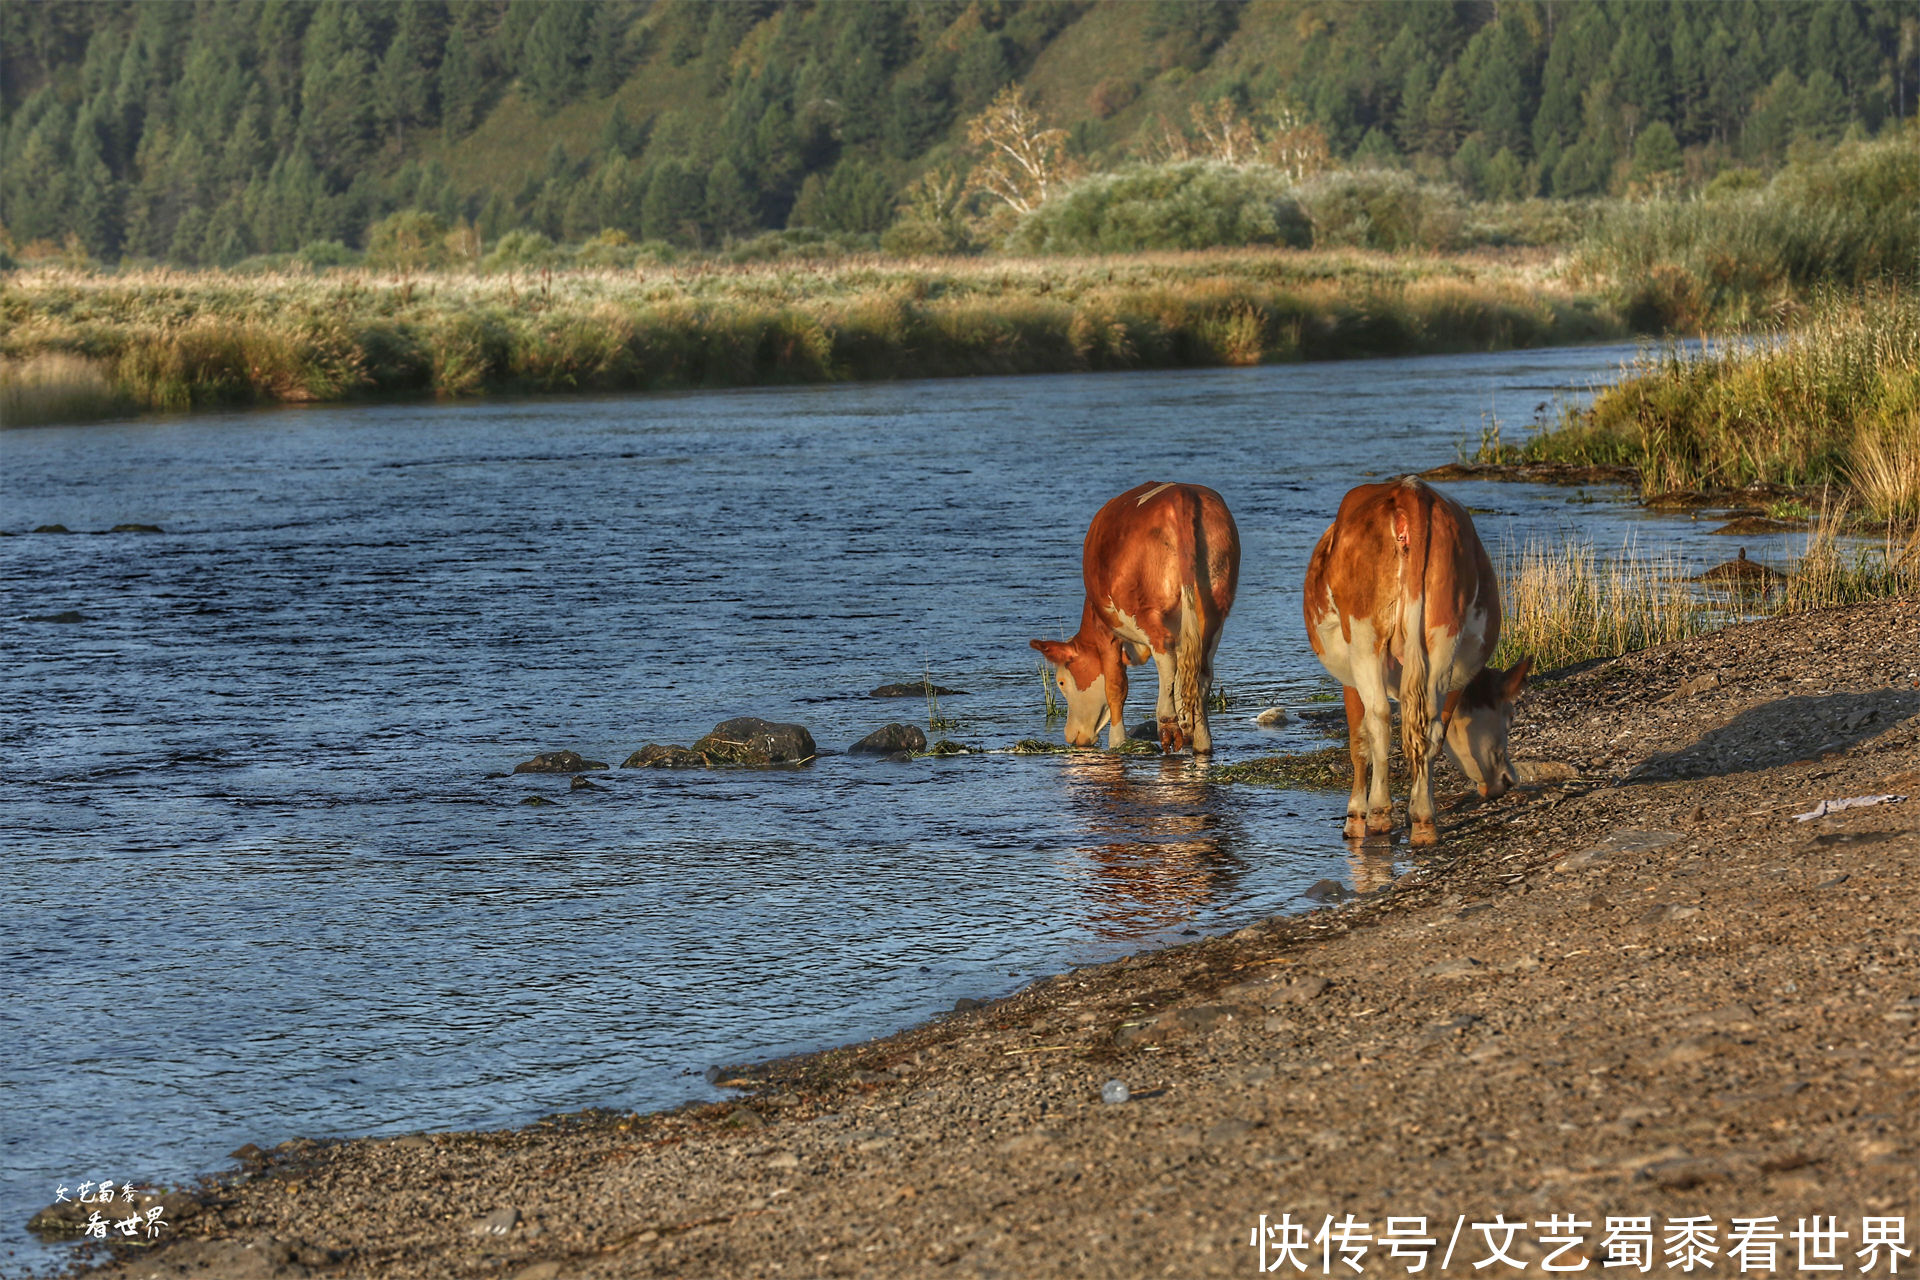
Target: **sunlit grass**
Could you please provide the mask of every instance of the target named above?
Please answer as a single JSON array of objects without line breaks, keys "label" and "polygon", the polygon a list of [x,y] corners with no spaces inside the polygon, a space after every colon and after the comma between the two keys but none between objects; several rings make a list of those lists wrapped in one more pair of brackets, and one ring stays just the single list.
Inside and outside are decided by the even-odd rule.
[{"label": "sunlit grass", "polygon": [[1920,293],[1881,290],[1826,301],[1803,327],[1774,341],[1735,345],[1697,359],[1674,349],[1644,358],[1626,379],[1599,392],[1589,410],[1574,411],[1509,455],[1537,461],[1631,465],[1639,470],[1643,493],[1738,487],[1759,483],[1798,486],[1831,483],[1849,492],[1850,502],[1875,519],[1920,519]]},{"label": "sunlit grass", "polygon": [[1530,655],[1536,670],[1548,670],[1693,638],[1739,620],[1920,595],[1920,531],[1904,536],[1891,524],[1882,539],[1862,541],[1845,535],[1850,523],[1844,511],[1830,510],[1815,518],[1800,558],[1777,581],[1743,587],[1709,589],[1690,576],[1677,550],[1647,552],[1631,543],[1605,556],[1589,541],[1575,538],[1502,547],[1496,558],[1504,616],[1502,636],[1492,664],[1503,667]]},{"label": "sunlit grass", "polygon": [[1532,346],[1620,337],[1622,325],[1597,298],[1567,289],[1538,264],[1348,251],[1230,251],[1033,260],[845,258],[829,262],[647,264],[634,268],[479,274],[126,272],[108,275],[41,267],[0,277],[0,355],[18,361],[46,353],[81,354],[99,363],[115,391],[145,409],[407,395],[463,396],[494,391],[616,391],[1096,369],[1167,368]]}]

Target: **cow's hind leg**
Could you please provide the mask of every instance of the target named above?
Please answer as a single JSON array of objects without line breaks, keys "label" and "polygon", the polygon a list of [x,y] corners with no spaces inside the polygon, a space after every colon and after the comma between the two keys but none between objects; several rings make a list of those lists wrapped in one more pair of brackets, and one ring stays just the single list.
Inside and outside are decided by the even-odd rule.
[{"label": "cow's hind leg", "polygon": [[1193,750],[1196,755],[1211,753],[1211,739],[1207,705],[1214,681],[1214,656],[1220,636],[1217,628],[1203,651],[1203,663],[1197,685],[1199,693],[1199,705],[1193,709]]},{"label": "cow's hind leg", "polygon": [[[1408,762],[1411,776],[1409,800],[1410,842],[1415,845],[1431,845],[1439,842],[1431,773],[1445,734],[1445,714],[1431,717],[1419,739],[1418,758]],[[1428,707],[1440,705],[1442,696],[1437,689],[1429,693]],[[1404,716],[1407,708],[1403,702],[1402,711]]]},{"label": "cow's hind leg", "polygon": [[1186,744],[1179,717],[1176,691],[1177,663],[1172,644],[1162,648],[1153,648],[1151,652],[1158,676],[1159,689],[1156,707],[1156,718],[1162,750],[1170,753],[1179,751]]},{"label": "cow's hind leg", "polygon": [[1368,670],[1363,663],[1355,673],[1360,682],[1358,693],[1365,711],[1366,730],[1371,776],[1368,790],[1367,813],[1367,828],[1370,834],[1385,834],[1391,830],[1392,823],[1389,784],[1389,750],[1391,735],[1390,704],[1384,681],[1384,673],[1377,669]]},{"label": "cow's hind leg", "polygon": [[1349,737],[1350,758],[1353,770],[1353,781],[1343,833],[1348,839],[1363,839],[1367,833],[1365,802],[1369,761],[1369,751],[1364,706],[1356,689],[1349,686],[1343,690]]}]

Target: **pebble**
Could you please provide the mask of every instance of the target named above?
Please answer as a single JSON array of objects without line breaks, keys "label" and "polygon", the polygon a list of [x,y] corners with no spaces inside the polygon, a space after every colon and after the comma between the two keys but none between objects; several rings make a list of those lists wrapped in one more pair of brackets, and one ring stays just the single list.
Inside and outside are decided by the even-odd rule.
[{"label": "pebble", "polygon": [[1101,1088],[1101,1098],[1103,1103],[1110,1105],[1117,1105],[1127,1102],[1131,1096],[1129,1088],[1125,1082],[1115,1079],[1104,1083]]}]

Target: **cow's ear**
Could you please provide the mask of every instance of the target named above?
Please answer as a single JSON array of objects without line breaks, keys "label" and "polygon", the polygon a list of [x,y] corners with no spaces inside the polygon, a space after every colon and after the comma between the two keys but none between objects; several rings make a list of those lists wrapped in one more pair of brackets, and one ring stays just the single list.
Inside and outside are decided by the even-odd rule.
[{"label": "cow's ear", "polygon": [[1030,642],[1030,647],[1040,652],[1048,661],[1058,665],[1063,665],[1069,660],[1072,650],[1068,642],[1035,639]]},{"label": "cow's ear", "polygon": [[1502,700],[1509,702],[1516,700],[1521,692],[1524,680],[1531,668],[1531,657],[1524,657],[1504,674],[1500,690]]}]

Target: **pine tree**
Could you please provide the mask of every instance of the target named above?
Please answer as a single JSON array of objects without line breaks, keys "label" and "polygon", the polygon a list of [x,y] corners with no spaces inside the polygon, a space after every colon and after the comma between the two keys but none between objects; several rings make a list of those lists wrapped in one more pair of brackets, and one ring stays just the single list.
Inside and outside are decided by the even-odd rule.
[{"label": "pine tree", "polygon": [[1793,117],[1796,132],[1802,136],[1824,143],[1837,142],[1845,131],[1850,117],[1847,101],[1839,84],[1827,71],[1816,69],[1808,76]]},{"label": "pine tree", "polygon": [[550,112],[565,104],[578,90],[584,79],[594,12],[593,6],[578,0],[544,5],[530,30],[521,67],[521,80],[536,103]]},{"label": "pine tree", "polygon": [[615,93],[625,81],[630,61],[627,45],[628,28],[633,16],[622,0],[602,0],[596,10],[589,38],[589,62],[586,74],[586,87],[597,96],[606,97]]},{"label": "pine tree", "polygon": [[731,162],[723,158],[708,173],[705,192],[705,220],[715,238],[725,240],[740,235],[753,225],[754,217],[753,203],[737,169]]},{"label": "pine tree", "polygon": [[448,34],[443,58],[437,74],[442,123],[448,138],[458,138],[470,132],[478,122],[484,88],[465,33],[457,26]]}]

